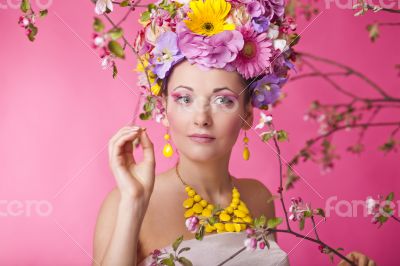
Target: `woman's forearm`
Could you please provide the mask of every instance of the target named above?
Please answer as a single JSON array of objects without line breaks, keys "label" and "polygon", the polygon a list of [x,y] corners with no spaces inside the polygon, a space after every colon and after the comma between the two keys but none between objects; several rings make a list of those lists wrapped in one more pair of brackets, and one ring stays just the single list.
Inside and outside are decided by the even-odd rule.
[{"label": "woman's forearm", "polygon": [[143,207],[143,205],[131,198],[121,198],[118,209],[118,214],[114,230],[109,244],[107,248],[101,265],[124,266],[136,266],[137,262],[137,252],[140,228],[147,208]]}]

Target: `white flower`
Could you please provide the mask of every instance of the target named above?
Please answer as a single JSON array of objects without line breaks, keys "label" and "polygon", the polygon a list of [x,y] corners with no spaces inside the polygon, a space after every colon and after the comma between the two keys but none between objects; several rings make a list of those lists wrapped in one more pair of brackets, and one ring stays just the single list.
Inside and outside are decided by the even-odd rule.
[{"label": "white flower", "polygon": [[106,42],[105,38],[101,36],[97,36],[94,40],[94,45],[97,47],[104,47],[106,43]]},{"label": "white flower", "polygon": [[286,47],[286,40],[282,39],[275,39],[277,40],[273,40],[273,45],[274,49],[279,50],[283,52]]},{"label": "white flower", "polygon": [[101,61],[101,65],[103,70],[108,69],[108,68],[113,66],[113,60],[112,56],[107,55],[109,56],[104,56]]},{"label": "white flower", "polygon": [[272,40],[276,39],[279,35],[279,26],[272,24],[271,23],[267,33],[268,38]]},{"label": "white flower", "polygon": [[247,251],[252,251],[256,250],[257,246],[257,241],[255,237],[250,237],[252,238],[246,238],[244,241],[244,246],[245,246]]},{"label": "white flower", "polygon": [[22,20],[22,24],[25,26],[28,26],[30,22],[27,18],[25,18]]},{"label": "white flower", "polygon": [[259,124],[254,128],[257,129],[262,129],[264,126],[272,121],[272,117],[271,115],[267,115],[261,112],[261,114],[260,112],[261,117],[259,121]]},{"label": "white flower", "polygon": [[366,199],[367,211],[369,215],[374,214],[375,214],[376,205],[378,204],[378,201],[375,200],[371,197],[369,197]]},{"label": "white flower", "polygon": [[191,0],[176,0],[174,1],[184,5],[188,5],[190,1]]},{"label": "white flower", "polygon": [[113,5],[111,0],[97,0],[95,8],[95,13],[99,15],[100,15],[107,11],[106,10],[107,8],[112,11],[113,11]]}]

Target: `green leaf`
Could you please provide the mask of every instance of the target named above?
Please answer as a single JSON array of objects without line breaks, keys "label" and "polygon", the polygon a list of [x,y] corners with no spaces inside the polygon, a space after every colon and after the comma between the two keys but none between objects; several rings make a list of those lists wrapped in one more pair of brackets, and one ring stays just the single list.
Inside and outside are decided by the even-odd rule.
[{"label": "green leaf", "polygon": [[268,142],[274,135],[274,133],[270,131],[266,131],[268,132],[264,132],[259,135],[262,137],[262,141],[264,142]]},{"label": "green leaf", "polygon": [[324,217],[325,217],[325,213],[323,209],[321,208],[317,208],[316,210],[316,214],[321,216]]},{"label": "green leaf", "polygon": [[280,224],[282,223],[282,218],[278,217],[274,217],[274,218],[269,219],[267,223],[268,228],[275,228]]},{"label": "green leaf", "polygon": [[175,264],[173,260],[174,259],[168,258],[164,258],[166,259],[162,259],[161,262],[163,265],[171,266],[175,266]]},{"label": "green leaf", "polygon": [[101,19],[100,19],[96,17],[95,18],[95,19],[93,23],[93,27],[94,31],[99,32],[103,31],[105,27],[105,26]]},{"label": "green leaf", "polygon": [[389,193],[389,194],[386,198],[387,201],[392,201],[394,197],[394,192],[393,192]]},{"label": "green leaf", "polygon": [[299,34],[293,33],[294,34],[290,34],[288,35],[289,39],[289,46],[292,47],[296,45],[299,41],[301,37]]},{"label": "green leaf", "polygon": [[150,12],[154,9],[156,9],[156,5],[152,3],[148,5],[148,11]]},{"label": "green leaf", "polygon": [[374,42],[379,36],[379,30],[378,23],[375,23],[367,25],[367,31],[369,32],[369,36],[372,42]]},{"label": "green leaf", "polygon": [[120,5],[121,7],[125,7],[130,5],[130,1],[129,0],[125,0],[121,2]]},{"label": "green leaf", "polygon": [[311,217],[312,215],[311,211],[307,210],[308,211],[304,211],[304,217]]},{"label": "green leaf", "polygon": [[172,246],[173,246],[173,250],[176,251],[181,243],[183,239],[183,235],[182,235],[176,239]]},{"label": "green leaf", "polygon": [[192,248],[188,247],[183,247],[185,248],[180,249],[178,253],[178,255],[185,251],[188,251]]},{"label": "green leaf", "polygon": [[152,116],[152,114],[147,112],[145,113],[140,113],[139,118],[142,120],[149,120]]},{"label": "green leaf", "polygon": [[263,215],[261,215],[261,216],[255,219],[254,221],[254,225],[257,227],[261,227],[265,226],[266,222],[266,217]]},{"label": "green leaf", "polygon": [[197,233],[196,231],[195,238],[198,240],[202,240],[204,235],[205,226],[204,225],[200,225],[200,227],[198,231]]},{"label": "green leaf", "polygon": [[34,41],[38,31],[38,28],[31,23],[28,26],[29,29],[31,30],[28,36],[28,39],[33,42]]},{"label": "green leaf", "polygon": [[112,75],[115,80],[116,76],[117,78],[118,70],[115,64],[113,64],[113,75]]},{"label": "green leaf", "polygon": [[151,112],[154,108],[155,107],[154,103],[150,102],[148,102],[144,104],[143,107],[144,111],[149,112]]},{"label": "green leaf", "polygon": [[300,218],[299,225],[299,229],[302,230],[304,229],[305,224],[305,220],[303,217],[301,220]]},{"label": "green leaf", "polygon": [[141,22],[145,22],[149,20],[150,18],[150,14],[152,14],[148,11],[146,11],[142,13],[140,19]]},{"label": "green leaf", "polygon": [[22,0],[20,7],[21,11],[25,13],[27,13],[31,8],[29,0]]},{"label": "green leaf", "polygon": [[193,265],[191,261],[184,257],[180,257],[178,260],[182,265],[187,266],[191,266]]},{"label": "green leaf", "polygon": [[116,40],[122,37],[123,35],[123,29],[121,28],[114,28],[109,31],[108,32],[108,33],[112,40]]},{"label": "green leaf", "polygon": [[116,56],[117,57],[124,59],[125,57],[124,51],[121,45],[116,41],[113,41],[113,40],[108,43],[108,47],[112,54]]},{"label": "green leaf", "polygon": [[288,140],[288,134],[287,132],[283,130],[279,130],[278,132],[277,130],[277,137],[278,141],[282,141],[281,142]]},{"label": "green leaf", "polygon": [[39,16],[42,18],[46,16],[47,16],[48,12],[48,10],[46,9],[42,10],[39,11]]},{"label": "green leaf", "polygon": [[216,222],[216,217],[214,216],[212,216],[208,218],[209,223],[210,225],[214,225],[217,221]]},{"label": "green leaf", "polygon": [[285,187],[286,190],[293,188],[294,188],[294,183],[298,181],[300,178],[297,174],[296,175],[290,166],[288,166],[287,169],[287,174],[286,172],[287,177]]}]

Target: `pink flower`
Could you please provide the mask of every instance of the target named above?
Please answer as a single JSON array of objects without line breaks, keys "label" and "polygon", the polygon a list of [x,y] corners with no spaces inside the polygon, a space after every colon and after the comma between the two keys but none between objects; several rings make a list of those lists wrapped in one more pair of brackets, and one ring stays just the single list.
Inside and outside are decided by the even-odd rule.
[{"label": "pink flower", "polygon": [[272,44],[271,40],[267,37],[267,33],[258,34],[250,24],[244,25],[246,26],[239,27],[239,31],[242,33],[244,40],[244,44],[243,48],[240,52],[233,64],[237,68],[238,72],[244,76],[247,79],[255,77],[263,73],[270,65],[270,58],[272,54],[270,48]]},{"label": "pink flower", "polygon": [[259,247],[260,249],[264,249],[265,247],[265,242],[261,241],[259,243]]},{"label": "pink flower", "polygon": [[246,250],[249,250],[254,251],[257,247],[257,241],[255,237],[250,237],[252,238],[247,238],[244,240],[244,244],[246,248]]},{"label": "pink flower", "polygon": [[246,230],[246,234],[249,235],[253,235],[255,232],[256,231],[252,228],[247,228]]},{"label": "pink flower", "polygon": [[227,64],[233,62],[242,48],[244,43],[242,34],[235,30],[224,31],[209,37],[198,35],[193,33],[186,27],[185,23],[182,22],[177,24],[178,44],[179,48],[184,56],[187,58],[190,63],[197,63],[207,69],[210,68],[225,68]]},{"label": "pink flower", "polygon": [[301,220],[304,216],[304,212],[310,210],[309,206],[303,202],[303,200],[299,197],[297,198],[292,198],[291,201],[292,202],[289,208],[289,212],[292,214],[289,217],[290,220],[294,221]]},{"label": "pink flower", "polygon": [[188,218],[187,218],[185,222],[185,224],[187,228],[190,232],[195,233],[197,230],[199,226],[199,220],[197,216],[192,216]]}]

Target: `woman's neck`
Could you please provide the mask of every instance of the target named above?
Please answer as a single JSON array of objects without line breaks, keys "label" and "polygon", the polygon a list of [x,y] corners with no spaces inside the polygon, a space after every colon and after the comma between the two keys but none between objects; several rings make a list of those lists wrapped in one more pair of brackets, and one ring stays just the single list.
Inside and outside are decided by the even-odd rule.
[{"label": "woman's neck", "polygon": [[215,160],[205,163],[192,161],[181,155],[177,164],[178,172],[183,181],[188,185],[195,189],[198,194],[207,199],[214,204],[221,203],[221,201],[226,194],[231,194],[232,188],[233,177],[230,176],[229,171],[229,155],[227,159]]}]

